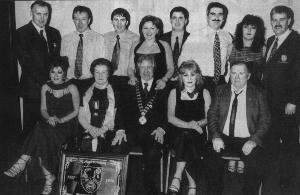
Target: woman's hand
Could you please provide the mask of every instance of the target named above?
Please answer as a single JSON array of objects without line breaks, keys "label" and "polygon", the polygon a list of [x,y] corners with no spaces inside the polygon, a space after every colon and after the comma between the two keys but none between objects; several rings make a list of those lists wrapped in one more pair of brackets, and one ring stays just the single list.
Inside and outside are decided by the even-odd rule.
[{"label": "woman's hand", "polygon": [[52,116],[48,118],[47,123],[54,127],[55,127],[58,122],[59,124],[59,120],[56,116]]},{"label": "woman's hand", "polygon": [[200,134],[204,133],[203,132],[202,128],[198,125],[198,122],[194,121],[190,121],[189,123],[188,121],[188,126],[190,129],[194,129],[195,130]]},{"label": "woman's hand", "polygon": [[134,86],[136,84],[137,78],[133,76],[132,78],[131,76],[128,82],[129,85],[133,85]]},{"label": "woman's hand", "polygon": [[161,90],[165,88],[166,84],[166,82],[162,79],[160,79],[156,81],[156,85],[155,90]]},{"label": "woman's hand", "polygon": [[115,136],[113,140],[111,145],[113,146],[117,145],[120,145],[122,142],[123,141],[127,142],[127,138],[126,135],[125,130],[120,129],[120,130],[117,131]]}]

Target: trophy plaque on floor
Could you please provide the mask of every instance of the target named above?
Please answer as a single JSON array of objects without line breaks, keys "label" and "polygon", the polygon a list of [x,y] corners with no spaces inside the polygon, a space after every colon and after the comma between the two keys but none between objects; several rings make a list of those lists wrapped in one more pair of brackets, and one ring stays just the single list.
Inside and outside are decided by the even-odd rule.
[{"label": "trophy plaque on floor", "polygon": [[58,195],[74,195],[78,194],[83,195],[125,195],[126,185],[127,168],[128,160],[128,156],[122,155],[86,155],[67,153],[63,153],[61,159],[59,176]]}]

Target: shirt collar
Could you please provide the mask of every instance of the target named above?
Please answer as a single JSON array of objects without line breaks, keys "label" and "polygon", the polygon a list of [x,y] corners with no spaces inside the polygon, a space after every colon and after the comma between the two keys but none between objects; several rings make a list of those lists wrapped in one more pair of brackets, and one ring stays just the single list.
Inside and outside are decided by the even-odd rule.
[{"label": "shirt collar", "polygon": [[291,32],[291,30],[289,29],[284,32],[284,33],[277,37],[275,37],[275,39],[278,38],[278,41],[281,42],[287,38],[287,37]]},{"label": "shirt collar", "polygon": [[142,79],[141,78],[142,85],[144,88],[144,83],[148,83],[148,87],[151,87],[154,79],[152,78],[151,80],[147,81],[146,81]]},{"label": "shirt collar", "polygon": [[114,36],[116,37],[118,34],[120,38],[125,36],[128,30],[127,28],[125,31],[121,33],[116,33],[114,30]]},{"label": "shirt collar", "polygon": [[209,25],[207,25],[206,30],[207,34],[213,34],[218,33],[219,34],[221,30],[222,29],[216,30],[212,29]]},{"label": "shirt collar", "polygon": [[247,83],[244,87],[239,90],[235,89],[236,88],[232,85],[231,84],[231,89],[232,93],[238,94],[242,92],[243,94],[246,90],[247,86]]},{"label": "shirt collar", "polygon": [[33,25],[38,32],[39,34],[41,29],[42,30],[45,31],[45,27],[41,28],[38,26],[32,21],[31,21]]},{"label": "shirt collar", "polygon": [[87,35],[90,31],[89,27],[87,30],[81,33],[76,30],[77,35],[82,34],[83,36],[83,38],[87,36]]},{"label": "shirt collar", "polygon": [[172,36],[176,38],[178,35],[179,39],[181,37],[183,37],[184,33],[184,31],[176,32],[177,31],[172,31]]}]

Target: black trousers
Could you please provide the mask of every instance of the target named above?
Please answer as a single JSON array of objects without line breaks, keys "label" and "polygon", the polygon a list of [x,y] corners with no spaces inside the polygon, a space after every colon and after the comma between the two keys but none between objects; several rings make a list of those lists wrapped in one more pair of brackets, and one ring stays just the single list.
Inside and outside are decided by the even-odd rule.
[{"label": "black trousers", "polygon": [[23,127],[22,136],[22,140],[26,140],[25,139],[32,130],[33,132],[33,129],[36,123],[41,120],[40,105],[40,99],[36,99],[28,98],[23,97]]},{"label": "black trousers", "polygon": [[143,129],[139,129],[136,131],[127,133],[127,137],[128,143],[130,147],[136,146],[140,146],[142,149],[143,154],[144,174],[144,183],[147,195],[155,195],[159,194],[159,189],[156,185],[156,179],[160,169],[160,159],[162,155],[161,150],[163,145],[156,141],[155,140],[153,135],[149,135],[153,132],[151,131],[147,131]]},{"label": "black trousers", "polygon": [[297,176],[295,171],[297,167],[296,160],[297,155],[298,157],[299,149],[299,121],[296,114],[292,115],[286,115],[283,111],[284,109],[281,109],[282,111],[276,110],[271,111],[271,126],[267,136],[266,137],[266,148],[268,160],[268,164],[278,159],[280,160],[280,184],[288,186],[292,180]]},{"label": "black trousers", "polygon": [[204,88],[208,90],[212,98],[213,97],[214,97],[216,87],[219,85],[226,84],[225,77],[224,75],[220,75],[220,77],[218,83],[215,83],[213,80],[214,77],[206,76],[203,77],[204,81]]},{"label": "black trousers", "polygon": [[264,160],[263,155],[263,150],[260,146],[256,146],[249,155],[244,155],[242,152],[242,148],[245,142],[248,141],[248,138],[232,138],[223,134],[222,139],[225,145],[225,149],[218,153],[213,149],[212,142],[208,148],[208,155],[205,161],[207,167],[206,172],[207,179],[208,183],[208,195],[221,195],[224,186],[223,182],[224,168],[226,160],[222,159],[221,156],[225,153],[232,153],[240,155],[242,161],[245,163],[244,182],[242,189],[244,195],[255,195],[259,193],[259,189],[262,178]]}]

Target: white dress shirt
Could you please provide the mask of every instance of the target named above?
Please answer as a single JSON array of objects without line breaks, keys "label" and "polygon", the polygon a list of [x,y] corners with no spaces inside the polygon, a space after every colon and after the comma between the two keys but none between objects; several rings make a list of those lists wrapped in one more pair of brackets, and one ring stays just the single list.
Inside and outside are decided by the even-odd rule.
[{"label": "white dress shirt", "polygon": [[278,38],[277,50],[280,46],[292,31],[289,29],[281,35],[277,37],[275,36],[275,38],[273,42],[268,51],[267,56],[267,61],[269,60],[270,54],[276,39],[277,38]]},{"label": "white dress shirt", "polygon": [[228,113],[226,121],[224,126],[223,133],[228,136],[229,136],[229,127],[231,112],[232,108],[232,104],[235,97],[234,93],[240,93],[237,98],[238,100],[236,116],[235,122],[234,133],[234,137],[238,137],[243,138],[250,137],[250,135],[247,123],[246,109],[247,109],[246,105],[246,101],[247,85],[238,91],[235,90],[233,86],[231,86],[231,98]]}]

